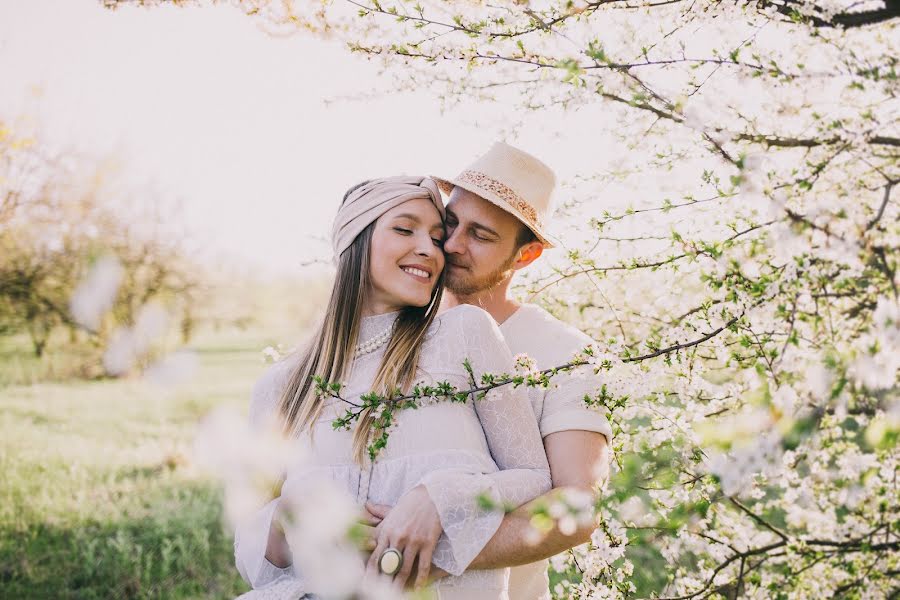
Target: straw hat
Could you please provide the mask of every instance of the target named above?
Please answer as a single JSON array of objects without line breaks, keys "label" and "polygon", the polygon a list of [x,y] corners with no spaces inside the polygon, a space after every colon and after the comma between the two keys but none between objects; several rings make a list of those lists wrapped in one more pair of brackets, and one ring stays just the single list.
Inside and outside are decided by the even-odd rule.
[{"label": "straw hat", "polygon": [[496,142],[488,152],[474,161],[454,179],[446,179],[434,176],[440,188],[448,194],[457,186],[485,199],[515,216],[533,232],[547,249],[555,245],[548,239],[545,228],[547,219],[551,216],[550,199],[557,180],[553,171],[536,157],[502,142]]}]

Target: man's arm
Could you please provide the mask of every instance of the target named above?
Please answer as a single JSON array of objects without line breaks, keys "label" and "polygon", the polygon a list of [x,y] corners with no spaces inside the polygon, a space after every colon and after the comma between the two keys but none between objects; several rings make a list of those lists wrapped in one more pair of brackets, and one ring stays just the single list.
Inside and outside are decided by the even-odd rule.
[{"label": "man's arm", "polygon": [[531,508],[535,503],[553,501],[564,489],[577,489],[593,493],[608,475],[609,451],[606,437],[602,434],[590,431],[568,430],[549,434],[543,440],[551,472],[553,489],[546,494],[506,515],[498,530],[470,565],[468,569],[493,569],[532,563],[549,557],[588,541],[595,524],[579,525],[573,533],[566,535],[555,526],[536,544],[529,544],[528,539],[532,535],[530,522]]},{"label": "man's arm", "polygon": [[[544,439],[544,445],[550,467],[553,486],[552,490],[506,515],[496,533],[468,567],[468,569],[488,569],[509,567],[536,562],[588,541],[594,528],[594,524],[580,525],[568,536],[555,527],[536,544],[530,542],[533,532],[530,524],[531,508],[536,504],[553,500],[566,489],[576,489],[594,493],[597,488],[608,476],[609,450],[606,437],[601,433],[577,430],[566,430],[548,434]],[[373,523],[387,516],[392,509],[390,506],[367,504]],[[428,575],[433,579],[441,578],[448,574],[433,565]],[[426,517],[422,516],[428,522],[432,521],[439,526],[440,522],[436,510]],[[409,500],[414,503],[422,500]]]}]

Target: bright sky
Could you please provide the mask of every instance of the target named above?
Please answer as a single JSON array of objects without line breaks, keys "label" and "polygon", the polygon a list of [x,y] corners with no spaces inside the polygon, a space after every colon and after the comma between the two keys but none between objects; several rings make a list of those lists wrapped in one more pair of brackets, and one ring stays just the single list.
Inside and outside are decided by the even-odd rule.
[{"label": "bright sky", "polygon": [[[437,100],[426,93],[381,93],[363,100],[346,98],[386,88],[388,78],[379,76],[378,66],[351,54],[340,45],[303,36],[273,37],[236,9],[226,6],[179,8],[175,7],[103,9],[96,0],[0,0],[0,119],[32,118],[50,143],[83,149],[93,154],[121,156],[127,175],[137,181],[149,181],[184,200],[184,217],[212,254],[231,256],[272,272],[296,271],[297,264],[328,251],[314,236],[327,236],[336,205],[347,187],[365,178],[405,173],[453,174],[504,134],[498,107],[466,107],[441,115]],[[506,140],[541,156],[564,178],[574,175],[583,154],[548,124],[545,118]]]}]

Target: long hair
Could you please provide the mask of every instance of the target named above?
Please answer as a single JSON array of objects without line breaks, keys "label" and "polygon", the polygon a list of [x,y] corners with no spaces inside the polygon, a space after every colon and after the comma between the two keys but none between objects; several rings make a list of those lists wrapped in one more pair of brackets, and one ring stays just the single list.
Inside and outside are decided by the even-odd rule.
[{"label": "long hair", "polygon": [[[319,418],[325,399],[316,394],[314,377],[318,376],[327,382],[343,382],[349,374],[358,340],[362,312],[371,285],[370,268],[371,245],[375,222],[362,231],[338,259],[336,277],[324,316],[307,345],[300,352],[299,362],[293,370],[280,399],[279,408],[287,435],[294,435],[308,428]],[[441,301],[444,275],[442,270],[426,307],[408,306],[401,310],[386,348],[382,362],[372,383],[371,391],[389,399],[398,391],[407,392],[415,380],[421,348],[427,329],[433,321]],[[360,417],[353,435],[353,455],[358,464],[363,461],[375,416],[367,409]],[[365,182],[347,191],[344,202],[351,192]]]}]

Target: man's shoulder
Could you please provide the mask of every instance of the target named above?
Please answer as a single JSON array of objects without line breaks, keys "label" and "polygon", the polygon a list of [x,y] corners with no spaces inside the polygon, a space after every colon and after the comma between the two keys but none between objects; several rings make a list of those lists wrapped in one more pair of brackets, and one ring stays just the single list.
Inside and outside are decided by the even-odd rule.
[{"label": "man's shoulder", "polygon": [[591,337],[573,326],[557,318],[541,307],[531,304],[523,304],[500,328],[514,354],[525,353],[537,358],[567,359],[593,341]]},{"label": "man's shoulder", "polygon": [[[541,335],[550,334],[557,337],[562,341],[569,341],[581,346],[592,342],[592,338],[574,326],[559,319],[542,307],[532,304],[522,304],[510,320],[511,328],[536,332]],[[542,341],[537,338],[536,343]]]}]

